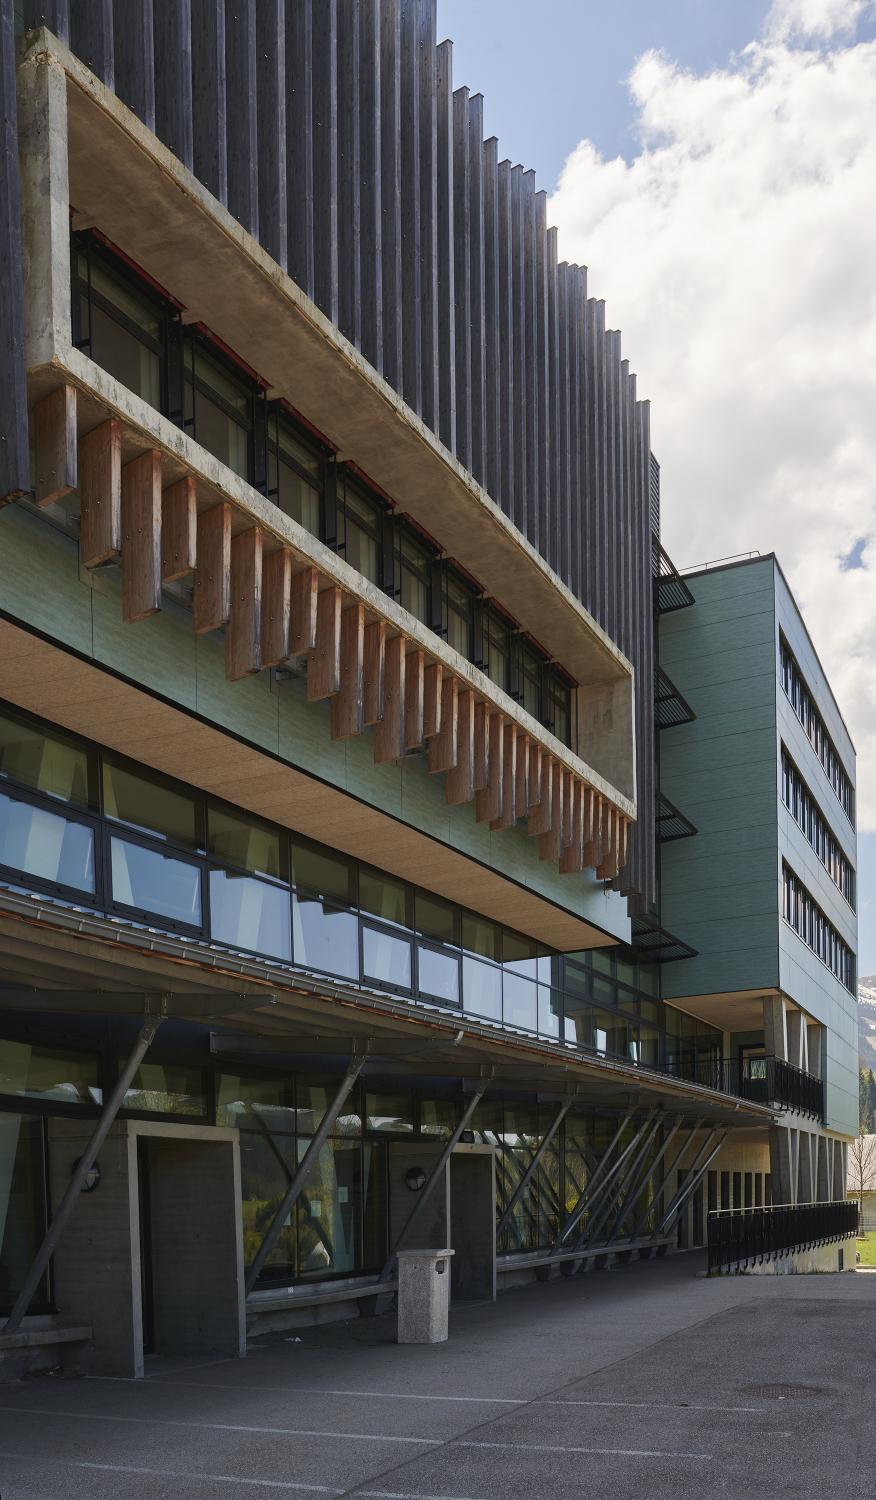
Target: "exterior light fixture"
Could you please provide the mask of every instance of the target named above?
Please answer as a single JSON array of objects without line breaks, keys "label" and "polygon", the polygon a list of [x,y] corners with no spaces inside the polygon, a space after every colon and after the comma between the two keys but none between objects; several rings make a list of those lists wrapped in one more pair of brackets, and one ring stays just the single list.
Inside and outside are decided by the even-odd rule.
[{"label": "exterior light fixture", "polygon": [[408,1189],[413,1192],[420,1191],[426,1183],[426,1174],[422,1167],[414,1166],[408,1169],[405,1174],[405,1184]]},{"label": "exterior light fixture", "polygon": [[[98,1163],[95,1161],[89,1170],[82,1185],[81,1192],[84,1194],[92,1193],[99,1185],[101,1180],[101,1171]],[[79,1165],[81,1158],[77,1158],[72,1164],[71,1169],[71,1176],[75,1173]]]}]

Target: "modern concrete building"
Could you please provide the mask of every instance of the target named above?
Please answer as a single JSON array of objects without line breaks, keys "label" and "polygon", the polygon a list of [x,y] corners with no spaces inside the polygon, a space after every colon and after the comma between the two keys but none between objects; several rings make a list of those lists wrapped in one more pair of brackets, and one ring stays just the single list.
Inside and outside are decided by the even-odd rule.
[{"label": "modern concrete building", "polygon": [[[451,1247],[453,1296],[486,1298],[516,1281],[704,1243],[708,1211],[817,1199],[821,1239],[842,1232],[828,1200],[845,1198],[840,1143],[848,1131],[845,984],[854,985],[854,918],[810,844],[796,840],[778,801],[782,742],[824,813],[824,768],[853,815],[853,754],[811,648],[780,580],[746,674],[761,697],[758,830],[771,846],[745,847],[759,957],[741,958],[743,895],[707,903],[733,853],[732,830],[708,811],[727,802],[727,727],[739,719],[710,642],[720,628],[732,655],[752,622],[714,602],[724,579],[763,576],[754,568],[680,579],[660,546],[659,470],[651,454],[648,409],[582,268],[560,263],[534,178],[483,139],[480,97],[452,87],[450,43],[437,44],[432,0],[153,1],[2,3],[3,198],[0,581],[0,1294],[8,1314],[0,1351],[116,1374],[142,1374],[146,1353],[244,1352],[247,1329],[373,1310],[393,1295],[398,1250]],[[853,882],[854,836],[848,823],[826,868]],[[810,738],[777,688],[783,671]],[[712,884],[684,862],[713,864]]]}]

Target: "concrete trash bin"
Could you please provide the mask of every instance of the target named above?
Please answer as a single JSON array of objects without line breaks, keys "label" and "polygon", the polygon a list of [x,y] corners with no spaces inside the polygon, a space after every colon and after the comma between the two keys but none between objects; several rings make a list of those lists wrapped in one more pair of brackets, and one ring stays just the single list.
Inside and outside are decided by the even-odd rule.
[{"label": "concrete trash bin", "polygon": [[451,1281],[449,1259],[455,1252],[451,1249],[403,1251],[398,1254],[398,1321],[397,1342],[408,1344],[434,1343],[446,1341],[448,1336],[448,1318]]}]

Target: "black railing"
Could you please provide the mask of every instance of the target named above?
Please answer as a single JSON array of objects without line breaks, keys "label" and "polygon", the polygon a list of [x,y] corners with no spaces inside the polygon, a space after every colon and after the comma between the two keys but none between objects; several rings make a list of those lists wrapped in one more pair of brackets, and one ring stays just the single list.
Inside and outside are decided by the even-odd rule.
[{"label": "black railing", "polygon": [[687,1081],[762,1105],[786,1107],[820,1120],[824,1118],[824,1086],[822,1080],[780,1059],[765,1056],[741,1059],[681,1061],[669,1071]]},{"label": "black railing", "polygon": [[708,1214],[708,1269],[710,1274],[765,1261],[790,1251],[798,1251],[845,1239],[857,1233],[858,1225],[858,1205],[850,1200],[798,1205],[776,1205],[750,1209],[714,1211]]}]

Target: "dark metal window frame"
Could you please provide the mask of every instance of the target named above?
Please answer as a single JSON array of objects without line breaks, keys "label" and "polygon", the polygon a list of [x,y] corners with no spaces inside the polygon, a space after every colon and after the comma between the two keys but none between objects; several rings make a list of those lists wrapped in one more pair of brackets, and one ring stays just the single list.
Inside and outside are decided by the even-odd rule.
[{"label": "dark metal window frame", "polygon": [[[856,910],[856,889],[855,870],[845,855],[808,785],[783,742],[781,748],[781,794],[783,803],[799,827],[821,863],[853,912]],[[807,824],[810,820],[816,832],[816,838],[811,837]],[[800,817],[797,808],[798,799],[800,804]]]}]

